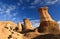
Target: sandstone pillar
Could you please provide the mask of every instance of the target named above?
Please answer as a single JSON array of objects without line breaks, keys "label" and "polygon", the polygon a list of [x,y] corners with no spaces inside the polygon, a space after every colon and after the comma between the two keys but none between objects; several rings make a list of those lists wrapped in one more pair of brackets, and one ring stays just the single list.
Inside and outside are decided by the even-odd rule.
[{"label": "sandstone pillar", "polygon": [[41,7],[43,8],[39,8],[38,10],[40,13],[40,22],[45,21],[54,21],[48,13],[48,7]]},{"label": "sandstone pillar", "polygon": [[18,32],[22,32],[22,26],[20,22],[17,24]]},{"label": "sandstone pillar", "polygon": [[51,33],[54,32],[52,33],[57,32],[59,31],[59,27],[57,23],[57,22],[54,21],[51,17],[48,12],[48,7],[41,7],[43,8],[39,8],[38,10],[40,14],[40,25],[38,30],[40,31],[38,32],[46,32]]},{"label": "sandstone pillar", "polygon": [[24,30],[33,30],[33,27],[30,21],[28,20],[30,19],[24,19]]}]

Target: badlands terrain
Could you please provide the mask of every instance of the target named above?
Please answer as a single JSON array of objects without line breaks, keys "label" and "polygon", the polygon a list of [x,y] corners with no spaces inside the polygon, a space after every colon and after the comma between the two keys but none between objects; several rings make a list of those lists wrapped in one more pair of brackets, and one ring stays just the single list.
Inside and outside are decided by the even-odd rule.
[{"label": "badlands terrain", "polygon": [[60,31],[58,23],[54,20],[52,19],[48,12],[48,7],[43,7],[38,9],[38,13],[40,14],[40,23],[39,27],[33,28],[32,24],[29,19],[26,18],[23,20],[24,24],[21,24],[19,21],[17,24],[13,22],[9,21],[0,21],[0,39],[60,39],[60,32],[59,34]]}]

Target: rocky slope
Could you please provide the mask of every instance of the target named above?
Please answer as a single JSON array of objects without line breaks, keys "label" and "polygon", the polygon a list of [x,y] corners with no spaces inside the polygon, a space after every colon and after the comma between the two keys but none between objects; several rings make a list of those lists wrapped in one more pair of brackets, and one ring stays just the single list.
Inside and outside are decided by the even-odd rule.
[{"label": "rocky slope", "polygon": [[39,27],[35,28],[33,28],[31,22],[30,23],[29,19],[25,19],[23,20],[24,24],[24,25],[20,23],[20,22],[16,24],[16,23],[9,21],[4,21],[6,22],[0,21],[0,39],[60,39],[60,35],[59,31],[60,33],[59,26],[57,23],[57,22],[54,21],[48,13],[48,7],[42,7],[44,8],[39,8],[38,10],[40,14],[40,23]]}]

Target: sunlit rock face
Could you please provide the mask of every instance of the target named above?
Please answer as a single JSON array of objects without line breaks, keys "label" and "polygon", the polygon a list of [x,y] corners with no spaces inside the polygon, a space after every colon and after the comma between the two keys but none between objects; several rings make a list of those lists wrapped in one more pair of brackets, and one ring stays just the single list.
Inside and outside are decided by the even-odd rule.
[{"label": "sunlit rock face", "polygon": [[42,7],[38,9],[40,16],[40,22],[45,21],[54,21],[51,17],[48,12],[48,7]]},{"label": "sunlit rock face", "polygon": [[58,32],[59,31],[59,27],[57,23],[52,19],[48,12],[48,7],[43,7],[38,9],[40,16],[40,21],[39,32],[46,32],[51,33]]},{"label": "sunlit rock face", "polygon": [[21,32],[22,32],[22,25],[19,21],[17,25],[18,30],[16,31]]},{"label": "sunlit rock face", "polygon": [[16,23],[9,21],[3,21],[5,22],[1,21],[0,22],[0,26],[3,27],[4,27],[10,30],[11,28],[11,30],[15,29],[16,25],[17,27]]},{"label": "sunlit rock face", "polygon": [[23,39],[23,35],[13,30],[16,28],[17,25],[13,22],[9,21],[2,22],[1,20],[0,25],[0,39]]},{"label": "sunlit rock face", "polygon": [[52,33],[57,33],[59,31],[59,27],[57,23],[57,22],[54,21],[51,17],[48,12],[48,7],[43,7],[38,9],[40,16],[40,21],[39,32],[43,32]]},{"label": "sunlit rock face", "polygon": [[24,30],[33,30],[34,29],[30,21],[28,20],[30,19],[24,19]]},{"label": "sunlit rock face", "polygon": [[0,39],[8,39],[8,36],[12,33],[10,31],[3,27],[0,27]]}]

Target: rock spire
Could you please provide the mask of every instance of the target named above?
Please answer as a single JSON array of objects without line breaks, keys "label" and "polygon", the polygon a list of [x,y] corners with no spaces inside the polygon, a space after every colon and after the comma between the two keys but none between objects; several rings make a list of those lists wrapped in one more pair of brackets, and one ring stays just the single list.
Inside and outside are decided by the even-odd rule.
[{"label": "rock spire", "polygon": [[57,23],[57,22],[54,21],[51,17],[48,12],[48,7],[41,7],[43,8],[39,8],[38,10],[40,14],[40,21],[39,32],[49,32],[47,33],[54,32],[58,32],[59,31],[59,27]]},{"label": "rock spire", "polygon": [[22,32],[22,26],[20,22],[19,21],[17,25],[18,31],[18,32]]},{"label": "rock spire", "polygon": [[30,21],[28,20],[30,19],[24,19],[24,30],[33,30],[34,29]]}]

